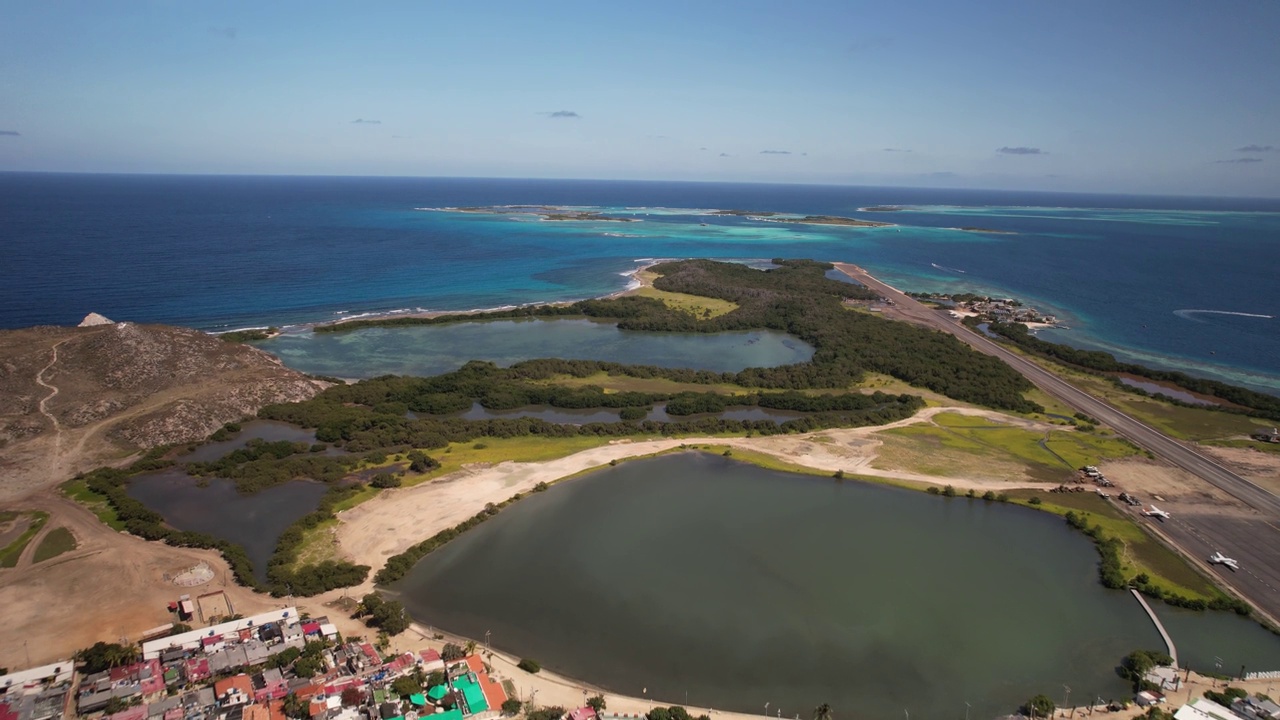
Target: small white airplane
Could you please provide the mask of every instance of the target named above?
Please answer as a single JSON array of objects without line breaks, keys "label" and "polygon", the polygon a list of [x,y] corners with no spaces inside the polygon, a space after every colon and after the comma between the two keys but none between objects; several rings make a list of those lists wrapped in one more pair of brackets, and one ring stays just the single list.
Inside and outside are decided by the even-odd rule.
[{"label": "small white airplane", "polygon": [[1234,571],[1239,570],[1238,562],[1231,558],[1225,557],[1221,552],[1217,552],[1208,559],[1211,564],[1220,564]]},{"label": "small white airplane", "polygon": [[1156,518],[1162,520],[1171,518],[1171,515],[1167,512],[1159,509],[1153,504],[1150,510],[1146,510],[1142,512],[1143,515]]}]

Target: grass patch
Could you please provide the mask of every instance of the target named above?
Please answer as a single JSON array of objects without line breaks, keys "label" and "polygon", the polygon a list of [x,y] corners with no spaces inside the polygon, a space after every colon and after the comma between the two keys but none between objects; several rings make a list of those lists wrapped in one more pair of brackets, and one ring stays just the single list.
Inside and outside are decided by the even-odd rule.
[{"label": "grass patch", "polygon": [[15,567],[23,552],[32,539],[46,523],[49,517],[48,513],[41,511],[34,511],[28,514],[33,518],[26,530],[15,540],[6,547],[0,550],[0,567],[9,568]]},{"label": "grass patch", "polygon": [[1274,425],[1262,420],[1232,413],[1175,405],[1124,390],[1105,378],[1075,370],[1044,359],[1022,353],[1024,357],[1067,380],[1082,390],[1102,398],[1127,413],[1178,439],[1196,441],[1246,436],[1260,428],[1269,428]]},{"label": "grass patch", "polygon": [[66,527],[58,527],[47,533],[34,552],[33,563],[39,563],[75,549],[77,544],[71,532]]},{"label": "grass patch", "polygon": [[334,517],[320,523],[314,527],[304,531],[302,540],[297,549],[296,559],[293,565],[295,572],[298,568],[328,560],[339,560],[338,545],[335,531],[340,521]]},{"label": "grass patch", "polygon": [[631,294],[659,300],[670,309],[685,313],[701,319],[711,319],[728,313],[740,307],[735,303],[720,299],[659,290],[652,286],[653,280],[659,276],[655,273],[643,271],[636,276],[644,285]]},{"label": "grass patch", "polygon": [[334,504],[332,512],[337,513],[348,510],[377,495],[382,490],[365,484],[360,490],[351,496],[340,501]]},{"label": "grass patch", "polygon": [[483,438],[462,443],[454,443],[442,451],[434,451],[431,455],[441,462],[441,467],[425,475],[414,477],[406,476],[404,485],[409,486],[428,478],[435,477],[462,469],[464,465],[477,463],[494,464],[507,461],[522,462],[539,462],[561,458],[578,452],[608,444],[619,438],[590,436],[578,436],[559,438],[540,436],[525,436],[509,438]]},{"label": "grass patch", "polygon": [[1132,445],[1117,437],[1063,430],[1054,430],[1044,433],[993,421],[983,417],[940,412],[931,422],[884,430],[877,434],[885,443],[877,457],[876,467],[907,470],[946,477],[958,477],[977,472],[1006,476],[1011,479],[1028,478],[1045,482],[1061,482],[1069,476],[1074,468],[1099,462],[1103,458],[1125,457],[1139,452]]},{"label": "grass patch", "polygon": [[[1063,516],[1070,510],[1088,513],[1088,525],[1101,525],[1106,536],[1120,539],[1124,543],[1123,572],[1130,578],[1145,572],[1151,579],[1151,584],[1159,587],[1165,591],[1207,601],[1223,596],[1221,592],[1208,580],[1173,551],[1163,545],[1129,518],[1123,515],[1110,503],[1093,493],[1050,494],[1031,490],[1009,490],[1007,494],[1011,502]],[[1028,504],[1031,497],[1040,497],[1040,505]]]},{"label": "grass patch", "polygon": [[125,524],[117,515],[105,496],[99,494],[90,489],[85,480],[71,480],[61,486],[63,493],[73,500],[83,505],[95,514],[100,521],[117,531],[125,530]]}]

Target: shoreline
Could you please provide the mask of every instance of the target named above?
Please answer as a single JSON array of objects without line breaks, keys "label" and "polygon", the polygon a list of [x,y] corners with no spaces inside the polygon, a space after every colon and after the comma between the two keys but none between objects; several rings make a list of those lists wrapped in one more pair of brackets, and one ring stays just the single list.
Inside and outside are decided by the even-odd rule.
[{"label": "shoreline", "polygon": [[[616,274],[631,280],[626,287],[603,295],[455,310],[431,310],[423,308],[406,308],[365,312],[333,318],[275,325],[256,325],[237,328],[200,329],[209,334],[218,336],[230,333],[277,327],[279,331],[271,337],[307,333],[318,327],[332,327],[355,321],[375,321],[398,318],[418,318],[427,319],[452,316],[462,317],[525,307],[550,307],[567,305],[584,300],[610,299],[631,294],[643,286],[636,284],[640,273],[656,264],[687,259],[671,257],[667,258],[638,258],[636,268]],[[1256,368],[1208,364],[1195,358],[1157,353],[1140,348],[1116,344],[1083,331],[1071,334],[1075,341],[1069,344],[1074,347],[1111,353],[1120,360],[1158,369],[1183,372],[1193,376],[1239,386],[1256,391],[1280,396],[1280,376],[1274,378],[1263,374]],[[1078,330],[1075,313],[1038,298],[1027,299],[1044,306],[1064,321],[1073,320],[1070,327],[1060,324],[1026,323],[1032,332],[1052,330]],[[723,258],[710,259],[727,262],[755,262],[763,259]],[[877,277],[877,281],[905,295],[901,289]],[[840,260],[829,260],[835,266],[853,264]],[[1011,295],[1001,289],[998,294]]]}]

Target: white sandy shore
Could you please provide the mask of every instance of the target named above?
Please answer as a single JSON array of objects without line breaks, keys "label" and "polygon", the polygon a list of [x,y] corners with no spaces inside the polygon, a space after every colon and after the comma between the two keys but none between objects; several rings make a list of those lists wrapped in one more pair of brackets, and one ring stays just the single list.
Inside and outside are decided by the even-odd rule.
[{"label": "white sandy shore", "polygon": [[[909,418],[885,425],[826,430],[809,434],[760,437],[655,439],[635,442],[624,439],[558,459],[534,463],[509,462],[470,468],[409,488],[388,490],[338,516],[341,521],[337,537],[342,554],[355,562],[379,569],[388,558],[444,529],[456,525],[480,511],[488,503],[499,503],[520,492],[529,492],[539,483],[548,483],[620,460],[670,451],[685,446],[709,445],[761,452],[797,465],[832,473],[842,469],[845,473],[931,485],[948,484],[963,490],[1006,490],[1017,487],[1050,488],[1055,484],[1035,483],[1014,483],[998,478],[944,478],[903,471],[884,470],[872,466],[880,441],[872,435],[887,428],[900,427],[925,421],[942,412],[985,417],[1038,430],[1062,428],[973,408],[939,407],[924,409]],[[373,589],[370,581],[361,591]]]}]

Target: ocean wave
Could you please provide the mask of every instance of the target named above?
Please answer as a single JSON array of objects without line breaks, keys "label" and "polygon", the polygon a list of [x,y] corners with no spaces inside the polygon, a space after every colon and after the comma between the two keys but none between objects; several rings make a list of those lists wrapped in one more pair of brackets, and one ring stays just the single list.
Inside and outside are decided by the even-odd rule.
[{"label": "ocean wave", "polygon": [[1205,314],[1224,315],[1256,318],[1265,319],[1274,319],[1274,316],[1265,314],[1240,312],[1236,311],[1196,309],[1183,309],[1173,311],[1173,314],[1185,319],[1200,322],[1205,322],[1202,320],[1198,320],[1192,315]]},{"label": "ocean wave", "polygon": [[959,273],[963,274],[967,274],[967,272],[963,270],[948,267],[939,265],[935,263],[930,263],[932,267],[940,270]]},{"label": "ocean wave", "polygon": [[608,237],[635,238],[644,236],[634,234],[620,233],[610,232],[606,232],[601,235]]},{"label": "ocean wave", "polygon": [[274,326],[261,325],[263,326],[251,326],[220,330],[210,330],[206,332],[211,335],[219,335],[236,332],[259,330],[267,330]]}]

